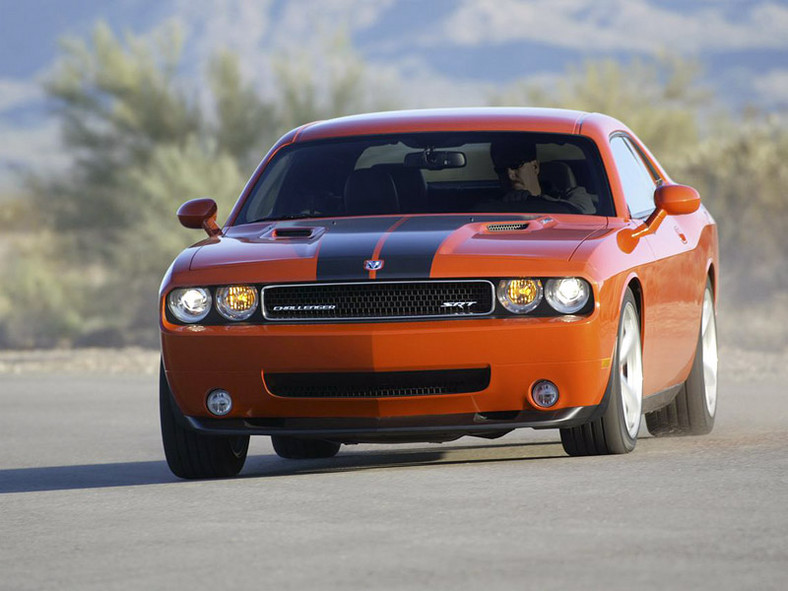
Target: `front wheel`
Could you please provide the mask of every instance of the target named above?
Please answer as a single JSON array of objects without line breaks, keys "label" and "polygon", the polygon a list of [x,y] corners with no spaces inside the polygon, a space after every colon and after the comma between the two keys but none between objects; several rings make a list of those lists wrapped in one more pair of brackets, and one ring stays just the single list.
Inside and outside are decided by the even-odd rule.
[{"label": "front wheel", "polygon": [[641,421],[643,384],[642,347],[640,335],[640,323],[634,296],[628,288],[622,304],[613,364],[607,392],[607,406],[602,416],[595,420],[579,426],[560,430],[562,443],[565,451],[572,456],[618,454],[628,453],[634,449]]},{"label": "front wheel", "polygon": [[167,462],[170,469],[176,476],[186,479],[215,478],[230,477],[239,473],[245,462],[249,444],[249,436],[206,436],[187,429],[179,423],[179,413],[172,396],[162,365],[160,371],[160,420],[163,445]]}]

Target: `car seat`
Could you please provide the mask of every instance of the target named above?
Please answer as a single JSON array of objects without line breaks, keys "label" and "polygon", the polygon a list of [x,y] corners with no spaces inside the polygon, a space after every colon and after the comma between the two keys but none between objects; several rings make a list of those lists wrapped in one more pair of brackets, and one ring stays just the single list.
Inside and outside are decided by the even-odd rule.
[{"label": "car seat", "polygon": [[561,197],[569,191],[577,186],[577,182],[574,173],[567,163],[556,161],[540,162],[539,181],[543,193],[556,197]]},{"label": "car seat", "polygon": [[399,201],[396,187],[391,175],[387,171],[368,168],[354,171],[348,176],[344,190],[345,213],[349,215],[370,215],[399,213]]}]

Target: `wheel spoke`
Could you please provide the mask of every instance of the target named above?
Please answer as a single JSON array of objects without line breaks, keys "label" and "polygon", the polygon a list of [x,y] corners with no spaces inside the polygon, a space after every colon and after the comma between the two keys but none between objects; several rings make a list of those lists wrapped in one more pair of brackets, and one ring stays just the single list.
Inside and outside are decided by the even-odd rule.
[{"label": "wheel spoke", "polygon": [[634,339],[631,330],[627,330],[627,328],[625,325],[621,346],[621,351],[620,358],[622,365],[629,359],[632,353],[632,348],[634,345]]},{"label": "wheel spoke", "polygon": [[631,385],[626,382],[622,382],[621,386],[622,392],[622,398],[624,409],[624,416],[627,429],[630,435],[634,437],[637,434],[635,430],[638,424],[638,421],[640,410],[636,394]]},{"label": "wheel spoke", "polygon": [[642,406],[642,358],[637,314],[633,306],[629,303],[623,311],[619,338],[618,365],[619,390],[621,409],[624,421],[624,425],[630,437],[635,438],[639,429]]},{"label": "wheel spoke", "polygon": [[634,382],[639,379],[639,377],[631,374],[630,379],[625,386],[630,402],[632,410],[639,410],[641,407],[641,392],[640,385]]},{"label": "wheel spoke", "polygon": [[702,346],[703,364],[702,369],[705,400],[707,411],[713,416],[716,410],[717,390],[718,356],[716,334],[716,321],[714,313],[713,301],[711,293],[708,289],[704,295],[701,338]]},{"label": "wheel spoke", "polygon": [[713,306],[708,297],[704,301],[702,316],[702,335],[705,336],[706,335],[711,321],[713,316]]},{"label": "wheel spoke", "polygon": [[632,390],[630,386],[626,380],[622,380],[621,385],[621,391],[625,414],[627,418],[631,411],[633,404],[633,394]]}]

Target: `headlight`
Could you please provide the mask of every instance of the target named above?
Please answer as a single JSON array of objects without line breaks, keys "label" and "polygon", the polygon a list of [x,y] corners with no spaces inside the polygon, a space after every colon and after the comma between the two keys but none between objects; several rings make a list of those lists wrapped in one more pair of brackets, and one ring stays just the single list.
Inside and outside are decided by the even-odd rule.
[{"label": "headlight", "polygon": [[503,306],[511,312],[518,314],[524,314],[536,308],[542,300],[543,294],[543,288],[540,280],[527,278],[525,279],[517,279],[501,280],[498,285],[497,292],[498,299]]},{"label": "headlight", "polygon": [[557,311],[564,314],[572,314],[577,312],[583,308],[588,302],[590,295],[590,285],[584,280],[579,278],[572,277],[568,278],[554,279],[547,280],[545,287],[545,296],[549,304]]},{"label": "headlight", "polygon": [[242,321],[248,319],[254,313],[257,308],[258,302],[258,296],[257,291],[254,287],[248,286],[229,286],[216,289],[216,307],[220,314],[226,319],[236,321]]},{"label": "headlight", "polygon": [[210,311],[212,300],[211,294],[207,289],[199,287],[192,287],[190,288],[181,288],[173,290],[168,297],[168,307],[172,314],[180,321],[186,323],[195,323],[204,319]]}]

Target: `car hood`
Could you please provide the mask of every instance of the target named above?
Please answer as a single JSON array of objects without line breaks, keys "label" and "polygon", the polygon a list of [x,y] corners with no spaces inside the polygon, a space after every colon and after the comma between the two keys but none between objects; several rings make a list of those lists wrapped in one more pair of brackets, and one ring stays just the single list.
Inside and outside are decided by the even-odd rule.
[{"label": "car hood", "polygon": [[[204,242],[194,253],[189,266],[192,272],[232,267],[241,273],[234,280],[255,281],[322,281],[377,279],[419,279],[440,276],[443,269],[447,275],[485,276],[488,261],[529,260],[568,261],[581,243],[606,227],[607,217],[551,214],[547,215],[430,215],[384,216],[270,222],[231,227],[220,237]],[[453,272],[452,262],[463,261],[461,270]]]}]

